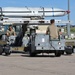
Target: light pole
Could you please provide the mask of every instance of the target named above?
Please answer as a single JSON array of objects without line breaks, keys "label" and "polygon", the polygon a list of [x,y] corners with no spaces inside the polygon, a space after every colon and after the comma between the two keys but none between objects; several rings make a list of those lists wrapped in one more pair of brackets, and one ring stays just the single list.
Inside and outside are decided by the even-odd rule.
[{"label": "light pole", "polygon": [[[70,0],[68,0],[68,11],[70,11]],[[68,20],[70,20],[70,15],[68,13]]]},{"label": "light pole", "polygon": [[[67,30],[68,38],[70,38],[70,14],[68,14],[68,19],[69,23],[67,25]],[[70,11],[70,0],[68,0],[68,11]]]}]

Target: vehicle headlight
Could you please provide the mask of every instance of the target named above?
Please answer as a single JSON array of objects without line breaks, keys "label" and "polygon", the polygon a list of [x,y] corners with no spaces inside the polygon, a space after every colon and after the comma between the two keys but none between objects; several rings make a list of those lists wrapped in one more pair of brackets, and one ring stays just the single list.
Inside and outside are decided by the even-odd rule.
[{"label": "vehicle headlight", "polygon": [[60,43],[62,42],[58,42],[58,45],[62,44]]}]

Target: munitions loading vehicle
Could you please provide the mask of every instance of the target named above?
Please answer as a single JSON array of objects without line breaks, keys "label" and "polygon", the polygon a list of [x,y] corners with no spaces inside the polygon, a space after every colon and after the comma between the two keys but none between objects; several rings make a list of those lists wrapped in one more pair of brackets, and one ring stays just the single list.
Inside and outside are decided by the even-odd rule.
[{"label": "munitions loading vehicle", "polygon": [[[38,25],[49,25],[50,23],[50,21],[46,20],[48,21],[44,20],[30,20],[28,21],[23,21],[25,22],[17,21],[16,23],[16,21],[11,24],[11,22],[6,22],[5,20],[4,24],[6,24],[6,23],[10,25],[10,24],[14,26],[16,26],[20,25],[21,31],[20,29],[20,33],[17,34],[19,35],[14,36],[10,36],[7,42],[4,44],[0,46],[0,54],[5,53],[6,55],[10,55],[11,51],[12,53],[12,48],[14,47],[23,46],[24,48],[25,53],[27,51],[29,51],[29,55],[32,56],[34,56],[40,53],[55,53],[56,58],[57,57],[61,56],[65,51],[67,54],[72,54],[73,52],[73,48],[70,46],[65,46],[65,39],[62,35],[57,38],[59,39],[51,39],[51,37],[50,36],[45,34],[46,33],[39,32],[41,33],[37,33],[38,27]],[[28,34],[27,32],[27,28],[29,32]]]},{"label": "munitions loading vehicle", "polygon": [[[35,26],[33,26],[34,25],[46,25],[48,24],[49,26],[50,22],[51,21],[44,21],[40,19],[43,19],[45,17],[55,16],[59,17],[57,16],[63,16],[70,13],[68,12],[70,11],[60,10],[62,9],[47,8],[41,7],[43,8],[30,8],[26,7],[22,8],[10,7],[6,7],[4,8],[0,7],[0,25],[22,25],[22,31],[19,35],[15,36],[10,36],[8,40],[9,41],[4,44],[0,46],[0,54],[4,53],[3,52],[7,55],[9,55],[11,52],[11,47],[18,46],[22,46],[23,43],[23,46],[29,51],[30,55],[30,56],[34,56],[38,53],[45,53],[43,52],[48,53],[55,53],[56,56],[61,56],[61,53],[63,53],[67,47],[65,49],[65,39],[62,39],[60,36],[60,38],[55,40],[51,40],[49,35],[43,34],[39,33],[41,34],[36,33],[36,29]],[[27,34],[25,32],[27,31],[27,26],[32,24],[32,28],[30,27],[29,26],[30,33],[28,37]],[[68,47],[67,55],[68,54],[72,54],[72,51],[71,47]],[[24,35],[30,39],[23,39],[24,40],[22,43],[22,39],[24,36]],[[13,17],[15,19],[10,19]],[[29,21],[28,19],[29,17]],[[71,50],[69,50],[70,48]],[[25,18],[27,19],[24,19]]]}]

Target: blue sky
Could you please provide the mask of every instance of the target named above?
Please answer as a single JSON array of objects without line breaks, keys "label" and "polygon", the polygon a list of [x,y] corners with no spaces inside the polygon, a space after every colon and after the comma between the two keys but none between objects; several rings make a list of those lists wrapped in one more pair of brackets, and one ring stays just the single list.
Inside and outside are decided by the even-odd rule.
[{"label": "blue sky", "polygon": [[[33,7],[51,7],[58,8],[62,9],[67,10],[67,6],[68,8],[67,1],[69,0],[0,0],[0,7],[26,7],[24,6]],[[75,0],[70,0],[70,20],[72,20],[75,25]],[[67,20],[67,16],[62,16],[64,17],[56,17],[53,19],[56,19]],[[52,18],[54,17],[50,17],[50,19]]]}]

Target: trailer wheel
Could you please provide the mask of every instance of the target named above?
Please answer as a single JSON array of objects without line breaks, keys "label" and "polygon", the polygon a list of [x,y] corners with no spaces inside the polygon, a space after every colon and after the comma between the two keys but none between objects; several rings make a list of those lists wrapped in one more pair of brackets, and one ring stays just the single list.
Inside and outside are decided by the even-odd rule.
[{"label": "trailer wheel", "polygon": [[0,47],[0,55],[2,55],[3,51],[3,47],[1,45]]},{"label": "trailer wheel", "polygon": [[58,57],[62,56],[61,55],[61,51],[57,51],[56,49],[55,54],[55,56]]}]

